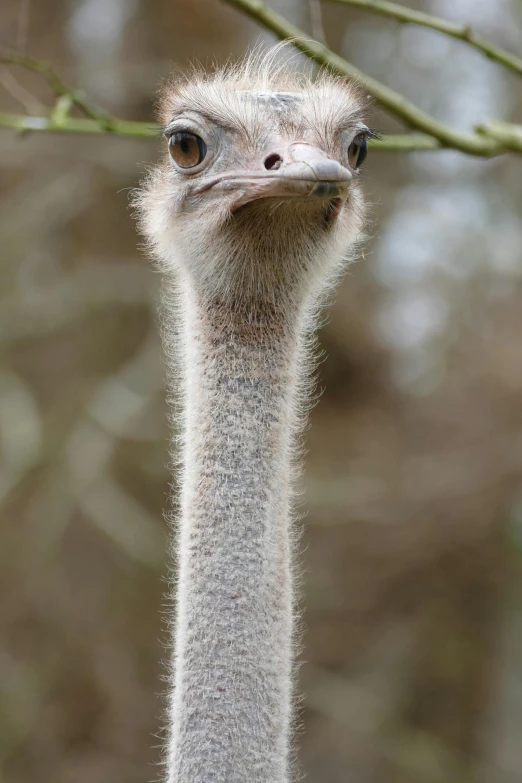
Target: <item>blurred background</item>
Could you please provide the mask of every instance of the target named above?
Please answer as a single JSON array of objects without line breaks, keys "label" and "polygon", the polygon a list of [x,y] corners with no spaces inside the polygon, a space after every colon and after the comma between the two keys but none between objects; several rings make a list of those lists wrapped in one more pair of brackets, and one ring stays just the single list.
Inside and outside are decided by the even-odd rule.
[{"label": "blurred background", "polygon": [[[304,695],[300,761],[310,783],[514,783],[522,780],[522,166],[514,155],[487,162],[451,152],[405,154],[374,152],[364,168],[365,189],[372,204],[372,238],[361,261],[345,277],[320,337],[326,356],[320,367],[322,398],[313,411],[307,441],[303,566],[306,633],[301,685]],[[167,570],[163,513],[168,506],[169,480],[164,373],[156,319],[158,276],[140,253],[128,195],[158,151],[158,141],[86,136],[35,135],[22,138],[0,129],[0,509],[0,779],[6,783],[142,783],[157,779],[166,633],[162,618]],[[62,75],[116,115],[152,121],[155,89],[173,67],[242,55],[252,43],[274,39],[216,0],[2,0],[0,44],[52,62]],[[329,46],[446,122],[463,129],[489,117],[522,120],[521,81],[465,45],[424,28],[402,27],[372,14],[325,4],[321,19]],[[410,0],[409,6],[467,23],[512,52],[522,51],[522,7],[518,0]],[[4,66],[0,71],[0,110],[38,114],[53,100],[39,76]],[[311,34],[320,34],[317,4],[302,0],[271,0],[278,10]],[[399,127],[376,109],[371,123],[384,131]]]}]

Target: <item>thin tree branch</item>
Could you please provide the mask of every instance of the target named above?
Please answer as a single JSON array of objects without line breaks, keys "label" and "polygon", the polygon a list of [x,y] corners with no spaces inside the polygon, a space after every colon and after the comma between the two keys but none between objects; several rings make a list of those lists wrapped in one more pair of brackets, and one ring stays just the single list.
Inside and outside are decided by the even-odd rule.
[{"label": "thin tree branch", "polygon": [[[98,120],[71,117],[61,110],[64,106],[58,102],[50,117],[38,117],[0,112],[0,127],[8,128],[23,134],[31,132],[63,132],[75,134],[98,134],[113,135],[132,138],[158,138],[160,134],[160,127],[150,123],[124,120],[110,116],[110,127],[100,124]],[[63,100],[68,100],[66,95]]]},{"label": "thin tree branch", "polygon": [[[113,116],[92,102],[79,91],[66,84],[50,64],[17,52],[1,50],[0,55],[0,65],[17,65],[41,75],[58,98],[48,117],[0,113],[0,127],[7,127],[22,133],[38,131],[92,134],[114,133],[118,135],[141,138],[146,137],[158,137],[159,127],[148,123],[123,120]],[[87,118],[74,118],[69,115],[75,105]]]},{"label": "thin tree branch", "polygon": [[522,59],[506,51],[473,32],[471,26],[466,24],[458,24],[408,8],[396,3],[385,0],[327,0],[329,2],[356,7],[391,18],[401,23],[418,25],[433,29],[449,36],[463,41],[482,52],[486,56],[517,74],[522,76]]},{"label": "thin tree branch", "polygon": [[522,125],[518,125],[504,122],[499,120],[493,120],[478,126],[475,129],[477,133],[493,139],[503,146],[507,149],[515,152],[522,153]]},{"label": "thin tree branch", "polygon": [[402,95],[364,73],[347,61],[327,49],[321,44],[307,38],[306,34],[260,0],[223,0],[228,4],[234,6],[274,33],[282,40],[288,39],[289,43],[319,65],[324,66],[336,73],[356,80],[386,109],[412,128],[437,139],[441,146],[453,148],[469,154],[486,157],[490,157],[501,153],[505,149],[492,137],[460,132],[442,123],[416,106]]},{"label": "thin tree branch", "polygon": [[104,110],[94,104],[79,91],[69,86],[64,82],[51,65],[47,63],[18,52],[0,50],[0,63],[21,66],[42,76],[57,97],[67,96],[75,106],[87,116],[96,121],[107,130],[111,129],[111,116]]},{"label": "thin tree branch", "polygon": [[425,134],[409,133],[411,134],[385,134],[382,138],[370,140],[369,145],[372,150],[383,151],[400,151],[404,152],[415,151],[429,151],[441,149],[443,146],[440,141],[432,136]]},{"label": "thin tree branch", "polygon": [[[95,135],[110,135],[122,137],[139,139],[150,138],[158,138],[162,132],[160,127],[144,122],[121,120],[113,117],[110,131],[106,130],[93,120],[67,117],[63,120],[57,110],[48,117],[38,117],[0,112],[0,128],[7,128],[25,134],[36,132],[42,132]],[[441,144],[437,139],[425,134],[389,134],[380,139],[372,139],[369,143],[372,150],[383,151],[427,151],[441,149]]]}]

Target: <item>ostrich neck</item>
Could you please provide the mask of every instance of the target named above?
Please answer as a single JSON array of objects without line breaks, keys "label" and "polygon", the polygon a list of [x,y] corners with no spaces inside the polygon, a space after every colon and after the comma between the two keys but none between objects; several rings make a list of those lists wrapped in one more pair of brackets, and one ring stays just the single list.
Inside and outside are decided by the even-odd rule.
[{"label": "ostrich neck", "polygon": [[183,292],[184,398],[184,426],[177,613],[175,628],[174,686],[171,706],[170,783],[285,783],[288,778],[288,752],[291,715],[293,612],[290,516],[294,410],[301,329],[298,310],[279,319],[277,305],[257,313],[252,325],[245,316],[221,306],[204,304],[189,287]]}]

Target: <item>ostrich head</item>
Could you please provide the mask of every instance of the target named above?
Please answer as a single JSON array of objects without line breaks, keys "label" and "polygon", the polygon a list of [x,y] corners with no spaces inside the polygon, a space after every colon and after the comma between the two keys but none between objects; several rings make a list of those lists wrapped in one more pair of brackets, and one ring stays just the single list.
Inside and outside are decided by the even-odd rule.
[{"label": "ostrich head", "polygon": [[354,85],[323,72],[315,82],[273,64],[271,55],[208,75],[196,71],[165,88],[160,106],[166,145],[164,161],[150,174],[141,197],[142,227],[158,260],[169,270],[175,267],[199,292],[214,303],[241,304],[255,309],[278,298],[298,300],[319,289],[351,254],[351,249],[361,236],[364,207],[358,179],[360,167],[366,156],[369,131],[363,121],[363,96]]}]

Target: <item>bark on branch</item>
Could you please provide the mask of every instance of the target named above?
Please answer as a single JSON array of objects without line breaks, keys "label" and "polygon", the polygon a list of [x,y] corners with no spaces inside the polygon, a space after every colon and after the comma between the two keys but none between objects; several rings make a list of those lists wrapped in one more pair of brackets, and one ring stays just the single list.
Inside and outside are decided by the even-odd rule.
[{"label": "bark on branch", "polygon": [[327,0],[329,2],[356,7],[384,16],[391,18],[403,24],[413,24],[426,27],[463,41],[481,52],[490,59],[504,66],[518,75],[522,75],[522,59],[511,53],[499,47],[475,33],[469,24],[458,24],[421,12],[403,6],[387,0]]}]

